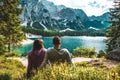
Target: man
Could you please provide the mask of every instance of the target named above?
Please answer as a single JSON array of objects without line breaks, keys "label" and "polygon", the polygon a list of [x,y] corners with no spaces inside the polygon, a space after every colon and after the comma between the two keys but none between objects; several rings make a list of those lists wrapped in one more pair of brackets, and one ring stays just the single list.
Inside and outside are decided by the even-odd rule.
[{"label": "man", "polygon": [[[47,50],[47,55],[46,53],[45,58],[42,65],[46,63],[48,61],[51,63],[49,64],[56,63],[62,63],[66,62],[70,64],[72,63],[71,58],[70,52],[66,49],[64,48],[60,48],[61,44],[61,40],[59,36],[55,36],[53,39],[53,43],[54,47],[50,48]],[[66,46],[67,46],[67,45],[66,44]]]}]

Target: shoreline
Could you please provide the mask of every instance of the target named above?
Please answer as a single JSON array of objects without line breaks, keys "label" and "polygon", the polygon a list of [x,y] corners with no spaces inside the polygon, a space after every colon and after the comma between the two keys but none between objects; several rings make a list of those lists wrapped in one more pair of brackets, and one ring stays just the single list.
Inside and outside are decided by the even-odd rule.
[{"label": "shoreline", "polygon": [[42,38],[42,36],[41,35],[37,35],[29,33],[27,33],[25,34],[27,38]]},{"label": "shoreline", "polygon": [[[57,35],[53,35],[49,36],[50,35],[46,36],[38,35],[30,33],[25,33],[25,36],[28,38],[37,38],[48,37],[52,37]],[[78,37],[100,37],[104,38],[104,37],[108,38],[108,37],[101,35],[103,36],[97,35],[98,36],[90,35],[60,35],[60,37],[68,36],[75,37],[73,36]]]},{"label": "shoreline", "polygon": [[21,44],[24,45],[30,44],[34,42],[32,41],[34,40],[26,39],[22,41]]}]

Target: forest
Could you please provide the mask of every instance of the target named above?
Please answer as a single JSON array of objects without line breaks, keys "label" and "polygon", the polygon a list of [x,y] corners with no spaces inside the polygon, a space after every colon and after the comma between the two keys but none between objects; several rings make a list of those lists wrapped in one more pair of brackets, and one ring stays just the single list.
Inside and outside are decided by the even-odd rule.
[{"label": "forest", "polygon": [[28,33],[29,33],[37,35],[46,36],[53,36],[57,35],[62,36],[105,36],[106,35],[105,32],[107,30],[98,30],[100,31],[92,30],[84,30],[78,31],[80,30],[76,31],[67,31],[63,32],[52,30],[47,30],[47,31],[34,28],[28,27],[22,27],[23,32]]}]

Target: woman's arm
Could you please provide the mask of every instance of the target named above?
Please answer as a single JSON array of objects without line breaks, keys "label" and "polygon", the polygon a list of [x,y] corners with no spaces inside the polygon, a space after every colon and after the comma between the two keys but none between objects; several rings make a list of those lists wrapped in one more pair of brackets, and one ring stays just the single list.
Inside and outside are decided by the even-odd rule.
[{"label": "woman's arm", "polygon": [[45,56],[43,61],[39,68],[40,69],[42,69],[46,64],[48,60],[48,55],[49,54],[45,53]]},{"label": "woman's arm", "polygon": [[28,56],[28,60],[27,73],[27,77],[28,79],[31,75],[32,67],[31,61],[32,62],[30,58],[30,56]]}]

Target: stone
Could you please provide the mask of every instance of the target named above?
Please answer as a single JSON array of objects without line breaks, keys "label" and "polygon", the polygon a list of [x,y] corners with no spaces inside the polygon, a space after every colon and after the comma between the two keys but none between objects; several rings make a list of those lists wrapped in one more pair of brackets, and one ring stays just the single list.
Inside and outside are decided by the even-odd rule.
[{"label": "stone", "polygon": [[106,58],[113,60],[115,60],[120,61],[120,48],[116,48],[118,49],[114,49],[106,54]]}]

